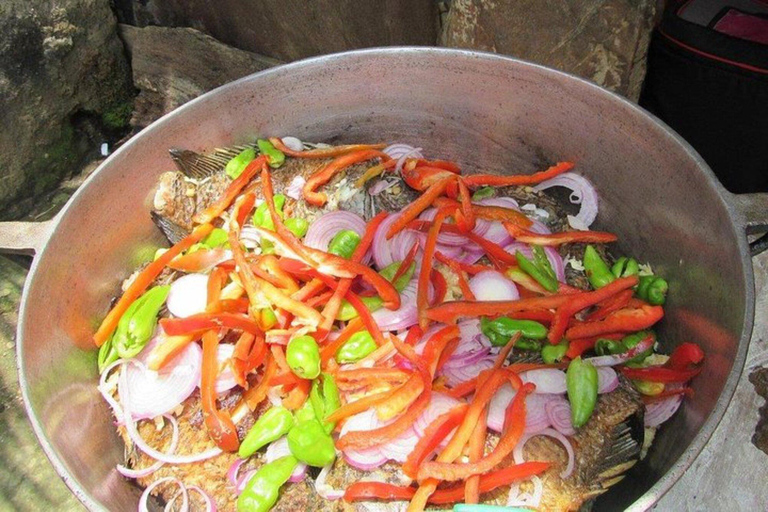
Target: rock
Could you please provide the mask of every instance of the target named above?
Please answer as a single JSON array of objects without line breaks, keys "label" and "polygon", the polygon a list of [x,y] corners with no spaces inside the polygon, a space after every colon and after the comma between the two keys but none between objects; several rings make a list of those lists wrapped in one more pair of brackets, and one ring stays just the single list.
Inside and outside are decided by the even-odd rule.
[{"label": "rock", "polygon": [[218,0],[214,2],[207,0],[113,0],[120,22],[140,26],[153,25],[196,28],[234,47],[288,61],[317,55],[367,47],[394,45],[434,45],[437,37],[437,9],[435,0]]},{"label": "rock", "polygon": [[749,381],[753,384],[756,393],[767,401],[759,410],[759,420],[752,437],[752,443],[759,449],[768,454],[768,368],[756,368],[749,376]]},{"label": "rock", "polygon": [[51,190],[64,177],[77,170],[87,154],[96,153],[101,142],[115,140],[123,134],[132,109],[133,90],[130,80],[130,72],[122,45],[116,34],[116,22],[108,0],[3,0],[0,5],[0,118],[4,129],[0,133],[0,218],[11,218],[6,207],[18,200]]},{"label": "rock", "polygon": [[153,26],[141,28],[121,24],[119,30],[131,57],[134,84],[140,91],[136,100],[135,109],[131,124],[136,127],[144,127],[167,112],[206,92],[231,81],[278,64],[277,60],[230,47],[194,29],[188,28],[170,28]]},{"label": "rock", "polygon": [[541,2],[537,0],[519,0],[512,2],[497,2],[493,0],[453,0],[440,40],[441,45],[446,46],[491,51],[530,61],[581,76],[636,101],[639,95],[645,72],[645,60],[656,8],[656,0],[566,0],[559,2]]}]

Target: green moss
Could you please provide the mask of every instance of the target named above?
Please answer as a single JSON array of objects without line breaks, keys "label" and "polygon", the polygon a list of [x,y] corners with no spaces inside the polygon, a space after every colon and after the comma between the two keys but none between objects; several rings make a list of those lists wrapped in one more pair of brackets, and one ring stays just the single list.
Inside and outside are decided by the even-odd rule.
[{"label": "green moss", "polygon": [[112,130],[119,130],[128,126],[133,110],[133,99],[116,103],[106,110],[102,115],[102,121],[105,127]]}]

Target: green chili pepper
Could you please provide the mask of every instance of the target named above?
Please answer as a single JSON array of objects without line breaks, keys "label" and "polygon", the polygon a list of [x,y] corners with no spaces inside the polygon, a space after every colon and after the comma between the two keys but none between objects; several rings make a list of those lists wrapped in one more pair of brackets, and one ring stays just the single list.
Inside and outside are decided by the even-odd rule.
[{"label": "green chili pepper", "polygon": [[257,145],[261,154],[266,156],[269,165],[273,168],[278,168],[285,162],[285,154],[274,147],[272,143],[264,139],[257,139]]},{"label": "green chili pepper", "polygon": [[542,345],[540,341],[522,338],[515,343],[514,348],[519,350],[532,351],[540,352],[542,348]]},{"label": "green chili pepper", "polygon": [[491,187],[482,187],[475,192],[472,196],[472,201],[476,201],[481,200],[486,198],[495,197],[496,193],[495,189]]},{"label": "green chili pepper", "polygon": [[604,355],[619,354],[626,351],[626,349],[622,342],[608,339],[601,338],[596,341],[595,346],[595,352],[600,356]]},{"label": "green chili pepper", "polygon": [[236,504],[238,512],[268,512],[278,500],[280,488],[290,477],[298,462],[296,457],[289,455],[277,459],[262,466],[251,478],[238,498]]},{"label": "green chili pepper", "polygon": [[641,276],[636,291],[636,296],[653,305],[662,305],[665,303],[668,290],[668,284],[666,280],[660,277],[650,275],[652,276]]},{"label": "green chili pepper", "polygon": [[639,271],[639,263],[633,258],[629,258],[621,256],[614,264],[611,268],[611,272],[616,278],[633,276],[634,275],[638,275]]},{"label": "green chili pepper", "polygon": [[582,360],[580,356],[570,362],[566,374],[567,393],[571,408],[571,416],[573,427],[578,428],[587,423],[593,412],[596,404],[598,392],[598,375],[597,371],[591,363]]},{"label": "green chili pepper", "polygon": [[503,346],[507,344],[512,336],[520,332],[523,338],[534,340],[541,340],[546,338],[547,334],[547,328],[543,325],[537,322],[529,320],[517,320],[504,317],[500,317],[493,320],[483,317],[481,320],[481,330],[489,339],[494,346]]},{"label": "green chili pepper", "polygon": [[278,320],[276,315],[271,308],[267,307],[262,309],[258,311],[259,317],[258,319],[260,323],[261,328],[266,331],[272,328],[276,325]]},{"label": "green chili pepper", "polygon": [[303,238],[306,234],[308,230],[309,224],[307,220],[303,218],[292,218],[285,219],[284,223],[287,229],[288,229],[298,238]]},{"label": "green chili pepper", "polygon": [[247,148],[229,161],[225,168],[225,173],[233,180],[240,176],[250,162],[256,158],[256,151],[252,148]]},{"label": "green chili pepper", "polygon": [[249,457],[255,453],[261,448],[287,434],[294,424],[294,419],[292,413],[287,409],[281,406],[273,406],[260,416],[248,432],[240,445],[238,452],[238,456],[244,459]]},{"label": "green chili pepper", "polygon": [[588,280],[594,289],[600,288],[612,282],[616,279],[611,270],[603,259],[592,245],[587,245],[584,253],[583,262],[584,267]]},{"label": "green chili pepper", "polygon": [[98,369],[99,373],[102,373],[106,367],[119,359],[119,356],[113,344],[112,336],[100,347],[98,355]]},{"label": "green chili pepper", "polygon": [[623,348],[622,353],[633,348],[644,339],[650,335],[652,337],[653,343],[650,348],[639,354],[625,363],[628,364],[638,364],[643,362],[647,357],[653,353],[653,346],[656,342],[656,334],[652,331],[642,331],[625,336],[620,342]]},{"label": "green chili pepper", "polygon": [[553,268],[543,247],[536,245],[532,245],[531,247],[533,259],[533,263],[537,266],[553,279],[556,281],[557,277]]},{"label": "green chili pepper", "polygon": [[308,399],[300,409],[296,411],[295,415],[295,420],[297,424],[304,421],[308,421],[316,418],[316,414],[312,404]]},{"label": "green chili pepper", "polygon": [[569,345],[567,340],[556,345],[547,344],[542,348],[541,353],[542,358],[545,364],[553,364],[561,361],[565,355],[568,349]]},{"label": "green chili pepper", "polygon": [[354,334],[336,351],[336,360],[340,363],[353,363],[362,359],[377,349],[377,345],[369,331],[365,330]]},{"label": "green chili pepper", "polygon": [[555,292],[558,288],[558,283],[556,279],[548,274],[546,270],[542,269],[518,250],[515,254],[520,269],[529,275],[548,291]]},{"label": "green chili pepper", "polygon": [[127,359],[135,356],[142,350],[153,334],[156,328],[158,312],[165,302],[170,289],[169,285],[153,287],[134,302],[123,315],[120,320],[112,342],[115,349],[120,357]]},{"label": "green chili pepper", "polygon": [[[336,317],[337,320],[347,321],[358,316],[357,311],[348,301],[344,300]],[[412,278],[415,271],[416,264],[412,263],[410,267],[393,284],[398,292],[402,292]],[[371,297],[359,297],[364,305],[372,312],[382,308],[383,306],[383,300],[376,295]],[[393,262],[378,273],[391,282],[398,269],[401,262]]]},{"label": "green chili pepper", "polygon": [[328,247],[328,252],[342,257],[349,260],[360,243],[362,238],[354,231],[350,230],[341,230],[331,240]]},{"label": "green chili pepper", "polygon": [[336,454],[334,440],[321,423],[315,418],[310,420],[301,422],[294,426],[288,433],[287,438],[289,449],[294,456],[301,461],[309,465],[317,467],[322,467],[331,463],[335,460]]},{"label": "green chili pepper", "polygon": [[[266,202],[262,202],[256,209],[253,216],[253,221],[254,225],[273,231],[274,231],[274,225]],[[286,200],[286,196],[279,194],[274,196],[274,202],[278,215],[282,219],[283,217],[283,212],[282,211]]]},{"label": "green chili pepper", "polygon": [[[321,423],[328,434],[332,432],[336,424],[335,422],[331,423],[324,421],[324,418],[333,412],[341,406],[340,394],[334,378],[332,374],[323,373],[320,379],[314,379],[310,394],[310,401],[316,417]],[[319,383],[322,379],[322,385]]]},{"label": "green chili pepper", "polygon": [[221,228],[214,228],[211,232],[207,237],[203,239],[203,244],[209,248],[224,247],[228,242],[228,232]]},{"label": "green chili pepper", "polygon": [[320,357],[319,348],[316,341],[312,336],[304,335],[290,340],[286,349],[286,360],[293,373],[301,378],[310,379],[316,378],[320,373]]}]

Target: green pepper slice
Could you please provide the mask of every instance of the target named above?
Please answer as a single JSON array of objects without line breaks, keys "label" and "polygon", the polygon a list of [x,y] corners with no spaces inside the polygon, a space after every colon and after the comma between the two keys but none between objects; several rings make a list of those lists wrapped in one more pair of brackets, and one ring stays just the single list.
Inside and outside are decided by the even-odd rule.
[{"label": "green pepper slice", "polygon": [[225,168],[225,173],[233,180],[239,177],[251,161],[255,160],[256,154],[254,148],[247,148],[229,161]]},{"label": "green pepper slice", "polygon": [[264,446],[274,441],[287,434],[294,424],[294,419],[292,413],[287,409],[281,406],[273,406],[260,416],[248,432],[239,447],[238,454],[240,458],[245,459],[251,456]]},{"label": "green pepper slice", "polygon": [[281,151],[275,148],[273,144],[269,141],[264,139],[257,139],[257,145],[261,154],[266,156],[268,164],[273,168],[279,168],[285,161],[285,154]]},{"label": "green pepper slice", "polygon": [[291,455],[287,455],[264,465],[253,475],[238,498],[236,504],[237,512],[268,512],[275,504],[279,496],[279,491],[282,486],[290,477],[298,462],[297,458]]},{"label": "green pepper slice", "polygon": [[569,364],[566,374],[567,395],[571,406],[571,415],[572,423],[575,428],[579,428],[588,422],[593,412],[596,404],[598,392],[598,376],[597,371],[591,363],[582,360],[580,356],[572,360]]}]

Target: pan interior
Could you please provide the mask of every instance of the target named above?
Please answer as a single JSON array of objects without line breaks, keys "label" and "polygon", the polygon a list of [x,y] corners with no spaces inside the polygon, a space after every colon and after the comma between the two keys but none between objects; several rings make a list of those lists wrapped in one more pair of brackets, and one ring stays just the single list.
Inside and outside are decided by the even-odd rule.
[{"label": "pan interior", "polygon": [[97,371],[90,338],[122,280],[162,242],[147,212],[157,176],[172,166],[166,150],[172,146],[200,150],[251,140],[258,135],[294,135],[304,140],[335,142],[404,142],[424,148],[424,153],[458,161],[466,170],[529,174],[559,160],[570,160],[596,185],[601,199],[597,227],[620,234],[619,250],[650,262],[656,271],[669,279],[671,290],[660,339],[667,349],[688,339],[700,343],[708,358],[703,378],[695,380],[695,396],[662,430],[649,457],[599,501],[599,509],[622,509],[642,496],[669,470],[682,471],[695,455],[696,437],[717,405],[734,365],[741,367],[744,355],[740,341],[751,324],[748,277],[741,241],[711,173],[684,144],[639,109],[579,79],[518,61],[477,53],[427,49],[392,49],[356,52],[304,61],[249,77],[197,99],[154,124],[115,153],[76,195],[29,279],[19,332],[22,384],[32,420],[49,456],[72,488],[89,508],[130,509],[136,506],[139,491],[113,469],[124,458],[107,406],[96,391]]}]

